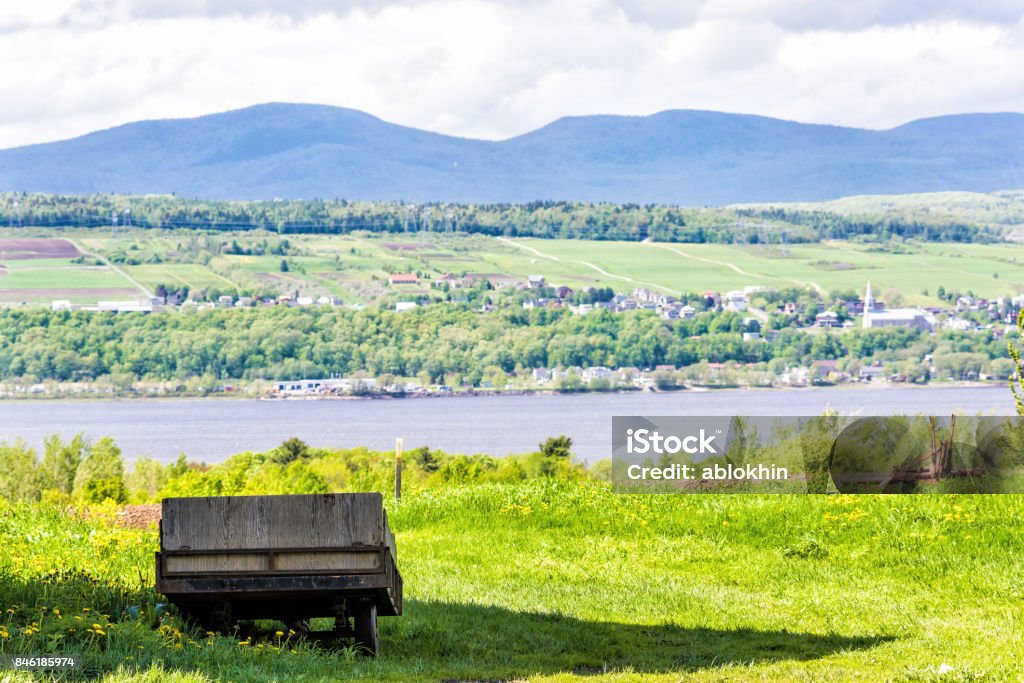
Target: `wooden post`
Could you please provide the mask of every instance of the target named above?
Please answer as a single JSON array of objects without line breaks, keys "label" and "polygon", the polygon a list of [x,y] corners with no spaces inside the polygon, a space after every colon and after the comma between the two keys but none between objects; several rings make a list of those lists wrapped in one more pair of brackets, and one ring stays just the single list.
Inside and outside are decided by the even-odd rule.
[{"label": "wooden post", "polygon": [[396,438],[396,443],[395,450],[396,454],[395,469],[395,495],[397,501],[401,498],[401,486],[402,466],[403,438]]}]

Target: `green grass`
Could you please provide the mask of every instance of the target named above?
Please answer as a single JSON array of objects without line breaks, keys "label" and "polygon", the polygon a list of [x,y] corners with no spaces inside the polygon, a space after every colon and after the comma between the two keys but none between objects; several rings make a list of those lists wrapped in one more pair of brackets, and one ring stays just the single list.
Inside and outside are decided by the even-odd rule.
[{"label": "green grass", "polygon": [[207,267],[200,264],[153,264],[155,265],[123,266],[124,270],[132,277],[152,290],[161,284],[169,287],[186,286],[195,291],[207,288],[232,288],[234,284],[213,272]]},{"label": "green grass", "polygon": [[[417,681],[459,680],[610,681],[826,680],[830,681],[1017,680],[1024,667],[1024,638],[1019,623],[1024,584],[1020,571],[1024,501],[1020,496],[889,496],[617,495],[601,484],[536,481],[427,491],[386,504],[396,533],[406,592],[405,616],[382,620],[382,656],[373,662],[280,639],[271,629],[245,646],[228,637],[191,634],[174,618],[132,620],[121,615],[125,606],[157,603],[150,587],[155,533],[114,529],[102,520],[81,521],[38,507],[17,508],[0,517],[0,622],[10,637],[0,639],[4,652],[41,650],[84,609],[111,615],[105,637],[78,631],[55,644],[57,651],[82,650],[108,681],[271,681],[312,680]],[[25,636],[22,629],[46,614],[40,632]],[[52,607],[61,608],[64,620],[54,621]]]},{"label": "green grass", "polygon": [[[941,305],[936,295],[939,287],[990,298],[1024,292],[1024,244],[921,243],[905,245],[905,253],[886,253],[871,245],[841,242],[791,245],[784,253],[775,247],[710,244],[674,244],[571,240],[518,239],[505,241],[483,236],[424,234],[371,236],[362,233],[348,236],[288,235],[294,251],[288,255],[289,273],[280,272],[282,256],[215,255],[207,262],[181,263],[177,246],[195,238],[189,230],[158,237],[138,229],[117,238],[79,237],[81,245],[107,255],[115,252],[162,256],[166,263],[123,267],[128,274],[146,286],[186,284],[194,290],[206,288],[272,289],[316,296],[329,293],[349,302],[368,302],[382,294],[400,291],[387,285],[388,272],[422,272],[428,279],[447,273],[498,273],[521,279],[539,273],[552,282],[574,286],[609,286],[626,293],[641,285],[675,294],[681,292],[726,291],[752,285],[862,291],[869,279],[879,297],[898,291],[908,305]],[[0,278],[0,291],[20,289],[131,286],[114,271],[72,269],[67,262],[11,261],[9,274]],[[243,246],[278,237],[259,233],[226,233],[203,239],[239,242]],[[396,250],[386,246],[392,243],[418,245],[416,250]]]}]

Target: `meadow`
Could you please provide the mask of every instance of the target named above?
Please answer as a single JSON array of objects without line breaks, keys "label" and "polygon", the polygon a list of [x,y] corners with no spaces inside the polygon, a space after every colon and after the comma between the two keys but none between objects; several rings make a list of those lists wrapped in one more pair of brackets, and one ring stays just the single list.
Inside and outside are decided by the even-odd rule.
[{"label": "meadow", "polygon": [[[194,230],[123,230],[112,236],[108,229],[16,230],[0,230],[0,237],[67,235],[98,261],[98,265],[54,259],[3,262],[7,273],[0,277],[0,301],[49,303],[55,297],[86,301],[107,289],[105,298],[136,298],[160,286],[231,293],[262,292],[338,297],[348,304],[366,304],[385,296],[423,296],[430,291],[429,281],[446,273],[499,275],[518,282],[533,274],[544,275],[549,282],[573,287],[606,286],[625,293],[642,286],[666,293],[724,291],[751,286],[812,288],[822,292],[861,291],[870,279],[877,295],[897,296],[908,305],[940,305],[939,287],[990,298],[1024,292],[1024,243],[974,244],[947,242],[907,242],[898,246],[836,241],[788,245],[689,244],[496,237],[437,233],[321,235],[287,235],[287,255],[228,253],[232,243],[247,251],[255,245],[281,242],[282,236],[257,231],[208,233]],[[388,286],[389,273],[414,272],[422,275],[419,285]]]},{"label": "meadow", "polygon": [[[602,483],[541,478],[517,483],[487,483],[423,489],[386,504],[397,540],[406,593],[406,615],[382,620],[382,656],[374,661],[306,644],[273,622],[234,637],[195,632],[160,605],[152,587],[156,531],[119,528],[112,507],[96,506],[86,518],[41,504],[10,505],[0,513],[0,652],[75,652],[85,655],[87,678],[112,683],[151,681],[527,681],[718,681],[722,680],[937,681],[1018,680],[1024,665],[1024,636],[1020,627],[1024,589],[1019,560],[1024,542],[1024,498],[1017,496],[913,496],[619,495]],[[30,673],[0,673],[3,681],[39,680]]]}]

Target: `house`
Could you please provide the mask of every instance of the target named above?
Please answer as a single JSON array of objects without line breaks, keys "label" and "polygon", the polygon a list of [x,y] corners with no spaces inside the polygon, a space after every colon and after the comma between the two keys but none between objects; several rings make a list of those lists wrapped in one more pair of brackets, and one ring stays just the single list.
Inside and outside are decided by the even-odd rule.
[{"label": "house", "polygon": [[547,383],[551,381],[552,377],[552,373],[546,368],[541,367],[533,369],[532,373],[533,381],[540,383]]},{"label": "house", "polygon": [[837,314],[833,311],[829,310],[818,314],[815,317],[815,326],[823,328],[828,328],[839,327],[841,324]]},{"label": "house", "polygon": [[419,305],[415,302],[397,302],[395,305],[395,311],[400,313],[411,310],[417,307]]},{"label": "house", "polygon": [[567,299],[571,297],[575,292],[569,287],[564,285],[560,285],[555,290],[555,294],[557,298],[562,299]]},{"label": "house", "polygon": [[529,275],[527,282],[528,286],[532,289],[536,289],[543,288],[546,283],[545,277],[541,275]]},{"label": "house", "polygon": [[828,359],[824,359],[822,360],[815,360],[812,364],[813,377],[823,379],[838,374],[838,360]]},{"label": "house", "polygon": [[612,377],[613,373],[609,368],[601,366],[594,367],[589,367],[583,371],[582,376],[585,381],[589,381],[595,379],[609,378]]},{"label": "house", "polygon": [[724,300],[725,301],[724,306],[725,310],[740,312],[745,311],[747,306],[746,297],[742,291],[731,291],[726,294]]},{"label": "house", "polygon": [[885,375],[884,368],[879,365],[861,366],[858,375],[859,379],[863,381],[872,381],[878,378],[884,379]]},{"label": "house", "polygon": [[389,283],[392,285],[413,285],[418,284],[419,280],[417,275],[414,273],[393,273],[389,275]]},{"label": "house", "polygon": [[687,319],[691,319],[695,317],[696,310],[693,306],[687,305],[683,305],[680,310],[680,317]]}]

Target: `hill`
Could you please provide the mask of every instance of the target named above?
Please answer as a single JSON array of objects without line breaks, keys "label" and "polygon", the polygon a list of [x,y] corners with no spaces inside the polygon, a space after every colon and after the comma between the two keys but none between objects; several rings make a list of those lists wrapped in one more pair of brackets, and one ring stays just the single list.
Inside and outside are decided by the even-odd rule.
[{"label": "hill", "polygon": [[463,139],[392,124],[355,110],[318,105],[274,103],[190,119],[137,122],[67,140],[0,151],[0,190],[79,194],[96,193],[169,194],[216,199],[327,198],[463,202],[521,202],[541,199],[710,205],[744,202],[815,201],[859,194],[885,194],[954,190],[984,192],[1024,186],[1024,114],[960,114],[916,121],[885,131],[805,124],[757,116],[688,110],[665,111],[648,117],[590,116],[563,118],[531,133],[501,141]]}]

